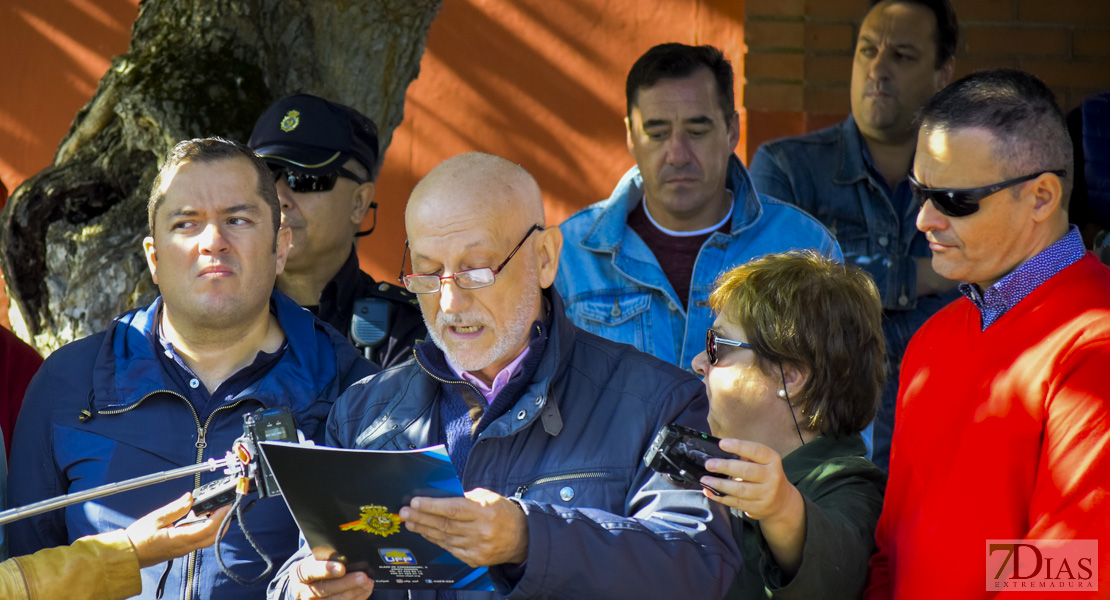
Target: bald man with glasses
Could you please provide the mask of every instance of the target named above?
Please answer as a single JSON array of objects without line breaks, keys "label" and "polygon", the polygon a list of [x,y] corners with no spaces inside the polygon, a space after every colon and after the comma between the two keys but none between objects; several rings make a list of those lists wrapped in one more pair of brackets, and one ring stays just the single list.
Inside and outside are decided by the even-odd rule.
[{"label": "bald man with glasses", "polygon": [[[398,513],[406,526],[473,567],[488,567],[489,592],[466,592],[465,598],[542,597],[621,598],[715,598],[723,595],[741,561],[725,513],[697,490],[677,489],[647,468],[641,459],[658,429],[672,421],[705,431],[708,404],[700,381],[682,370],[632,348],[579,330],[568,318],[553,285],[563,238],[558,227],[546,228],[540,189],[530,174],[503,158],[475,153],[449,158],[416,186],[405,213],[411,266],[400,279],[418,297],[431,340],[416,346],[415,359],[367,380],[342,398],[329,418],[327,444],[340,447],[403,450],[443,443],[467,494],[461,498],[415,498]],[[272,584],[269,598],[367,598],[374,584],[363,572],[347,573],[342,563],[315,560],[304,546]],[[454,591],[380,591],[373,598],[455,598]]]}]

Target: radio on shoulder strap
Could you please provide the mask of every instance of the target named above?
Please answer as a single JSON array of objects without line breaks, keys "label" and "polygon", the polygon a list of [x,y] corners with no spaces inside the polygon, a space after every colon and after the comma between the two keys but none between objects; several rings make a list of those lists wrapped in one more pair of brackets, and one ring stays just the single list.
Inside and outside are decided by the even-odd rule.
[{"label": "radio on shoulder strap", "polygon": [[388,337],[389,326],[392,321],[394,307],[387,299],[370,297],[356,300],[353,309],[350,332],[350,336],[356,346],[363,351],[365,358],[371,358],[371,353],[381,345]]}]

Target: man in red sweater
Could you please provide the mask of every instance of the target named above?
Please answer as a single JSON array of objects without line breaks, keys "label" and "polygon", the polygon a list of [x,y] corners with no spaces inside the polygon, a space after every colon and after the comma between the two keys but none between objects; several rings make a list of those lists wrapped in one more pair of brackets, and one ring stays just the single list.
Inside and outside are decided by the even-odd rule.
[{"label": "man in red sweater", "polygon": [[[959,281],[964,296],[937,313],[912,339],[903,362],[888,486],[876,535],[877,551],[871,560],[867,598],[982,598],[1024,590],[1042,590],[1031,597],[1075,590],[1074,598],[1110,594],[1110,379],[1110,271],[1085,250],[1077,229],[1068,226],[1067,203],[1072,183],[1072,149],[1063,116],[1051,92],[1039,79],[1018,70],[975,72],[939,92],[925,105],[910,184],[921,209],[916,223],[931,245],[933,268],[941,275]],[[1062,550],[1048,547],[1067,540]]]}]

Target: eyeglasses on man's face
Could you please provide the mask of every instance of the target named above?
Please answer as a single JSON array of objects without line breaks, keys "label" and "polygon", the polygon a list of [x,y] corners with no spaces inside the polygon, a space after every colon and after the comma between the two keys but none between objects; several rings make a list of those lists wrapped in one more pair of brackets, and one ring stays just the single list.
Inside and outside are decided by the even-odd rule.
[{"label": "eyeglasses on man's face", "polygon": [[503,262],[496,267],[487,267],[463,270],[446,276],[441,276],[433,274],[404,274],[404,266],[408,251],[408,240],[406,244],[399,280],[410,292],[417,294],[426,294],[440,291],[443,280],[452,280],[455,285],[462,289],[477,289],[490,286],[495,282],[496,277],[505,267],[533,232],[546,229],[541,225],[535,224],[528,231]]},{"label": "eyeglasses on man's face", "polygon": [[716,365],[719,357],[719,350],[718,346],[721,344],[741,348],[752,349],[751,345],[745,342],[723,338],[719,337],[717,333],[711,328],[706,331],[705,349],[710,365]]},{"label": "eyeglasses on man's face", "polygon": [[1004,189],[1029,181],[1047,173],[1054,174],[1061,178],[1066,176],[1067,170],[1048,170],[1008,180],[995,184],[978,188],[960,189],[932,188],[926,187],[916,180],[912,173],[908,177],[908,182],[912,193],[921,208],[930,199],[942,214],[951,217],[962,217],[971,215],[979,210],[981,200]]},{"label": "eyeglasses on man's face", "polygon": [[360,185],[368,181],[358,176],[346,168],[340,167],[330,173],[322,175],[313,175],[291,169],[284,166],[268,163],[275,181],[285,181],[292,191],[296,193],[324,192],[332,190],[340,176],[354,181]]}]

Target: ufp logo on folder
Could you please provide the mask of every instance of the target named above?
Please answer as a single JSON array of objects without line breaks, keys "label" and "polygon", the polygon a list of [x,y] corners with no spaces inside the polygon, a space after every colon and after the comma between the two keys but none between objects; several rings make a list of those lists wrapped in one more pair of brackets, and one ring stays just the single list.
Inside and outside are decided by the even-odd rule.
[{"label": "ufp logo on folder", "polygon": [[379,550],[379,554],[384,562],[391,565],[415,565],[416,561],[414,556],[408,549],[392,548],[383,548]]}]

